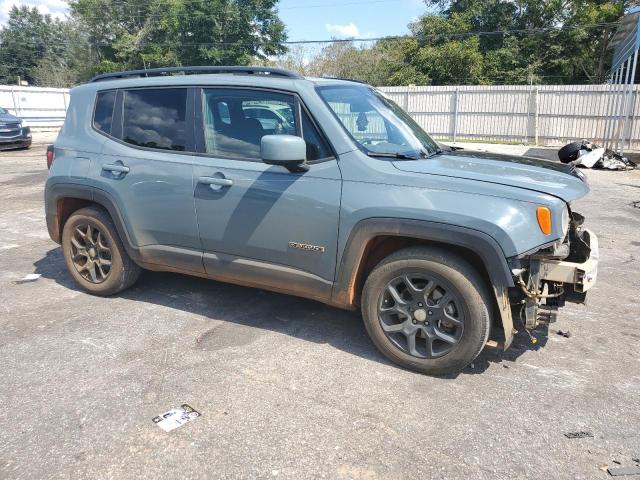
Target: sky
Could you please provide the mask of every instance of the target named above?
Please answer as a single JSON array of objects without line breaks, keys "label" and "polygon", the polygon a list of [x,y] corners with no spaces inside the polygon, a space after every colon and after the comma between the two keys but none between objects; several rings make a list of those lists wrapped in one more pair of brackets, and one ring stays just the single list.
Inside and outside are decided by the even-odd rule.
[{"label": "sky", "polygon": [[428,9],[422,0],[344,0],[342,2],[334,0],[280,0],[279,5],[280,17],[287,26],[288,35],[290,40],[311,40],[353,37],[357,38],[376,37],[409,33],[407,25]]},{"label": "sky", "polygon": [[[281,18],[287,26],[289,40],[315,40],[335,38],[364,38],[403,34],[408,32],[407,25],[420,15],[426,12],[427,8],[422,0],[281,0],[278,7]],[[10,10],[13,5],[24,5],[37,6],[42,13],[48,13],[63,19],[67,8],[67,2],[63,0],[0,0],[0,24],[4,23]]]},{"label": "sky", "polygon": [[44,14],[48,13],[59,18],[64,18],[67,7],[67,2],[64,0],[0,0],[0,24],[4,24],[13,5],[21,6],[19,5],[37,6],[40,12]]}]

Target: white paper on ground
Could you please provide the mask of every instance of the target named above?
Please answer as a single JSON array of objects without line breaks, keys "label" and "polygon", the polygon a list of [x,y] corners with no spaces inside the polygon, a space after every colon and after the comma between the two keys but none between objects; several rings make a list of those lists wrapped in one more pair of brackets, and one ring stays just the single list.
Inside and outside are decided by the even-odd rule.
[{"label": "white paper on ground", "polygon": [[27,282],[34,281],[38,280],[41,276],[41,274],[30,273],[32,274],[27,274],[25,277],[20,280],[20,282]]},{"label": "white paper on ground", "polygon": [[189,422],[202,415],[187,404],[184,404],[179,407],[176,407],[154,418],[153,417],[153,422],[166,432],[168,432],[179,427],[184,424]]}]

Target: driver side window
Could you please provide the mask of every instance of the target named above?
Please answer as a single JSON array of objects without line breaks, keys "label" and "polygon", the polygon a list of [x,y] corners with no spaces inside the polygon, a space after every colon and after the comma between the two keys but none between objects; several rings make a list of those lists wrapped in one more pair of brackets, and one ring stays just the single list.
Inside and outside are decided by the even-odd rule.
[{"label": "driver side window", "polygon": [[285,134],[296,135],[295,113],[295,99],[290,95],[267,91],[237,89],[213,88],[203,90],[202,102],[203,108],[205,151],[216,156],[230,158],[256,160],[260,160],[260,144],[263,136]]},{"label": "driver side window", "polygon": [[[298,126],[297,120],[299,107],[293,95],[263,90],[234,89],[226,88],[211,88],[202,90],[203,127],[205,152],[218,157],[260,161],[260,149],[262,137],[266,135],[293,135],[302,136],[306,143],[307,160],[312,161],[334,157],[327,143],[304,109]],[[302,132],[298,131],[301,126]]]}]

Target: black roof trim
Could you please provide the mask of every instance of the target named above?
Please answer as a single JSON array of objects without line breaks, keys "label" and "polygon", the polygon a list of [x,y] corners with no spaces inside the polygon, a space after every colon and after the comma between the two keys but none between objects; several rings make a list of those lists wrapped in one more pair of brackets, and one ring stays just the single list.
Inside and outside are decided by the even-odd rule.
[{"label": "black roof trim", "polygon": [[303,77],[294,72],[283,69],[267,67],[249,66],[188,66],[184,67],[172,67],[156,68],[108,73],[98,75],[91,79],[90,82],[96,82],[105,80],[122,79],[135,77],[139,78],[141,77],[158,76],[165,74],[180,72],[184,73],[197,72],[228,73],[242,75],[260,75],[298,79],[302,79]]}]

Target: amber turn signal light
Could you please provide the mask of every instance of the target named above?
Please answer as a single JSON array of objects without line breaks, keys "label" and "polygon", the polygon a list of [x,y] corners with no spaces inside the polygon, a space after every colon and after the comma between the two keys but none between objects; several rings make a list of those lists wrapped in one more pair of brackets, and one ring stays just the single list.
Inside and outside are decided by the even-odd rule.
[{"label": "amber turn signal light", "polygon": [[545,207],[537,207],[537,219],[541,232],[546,235],[550,235],[552,230],[551,213],[549,208]]}]

